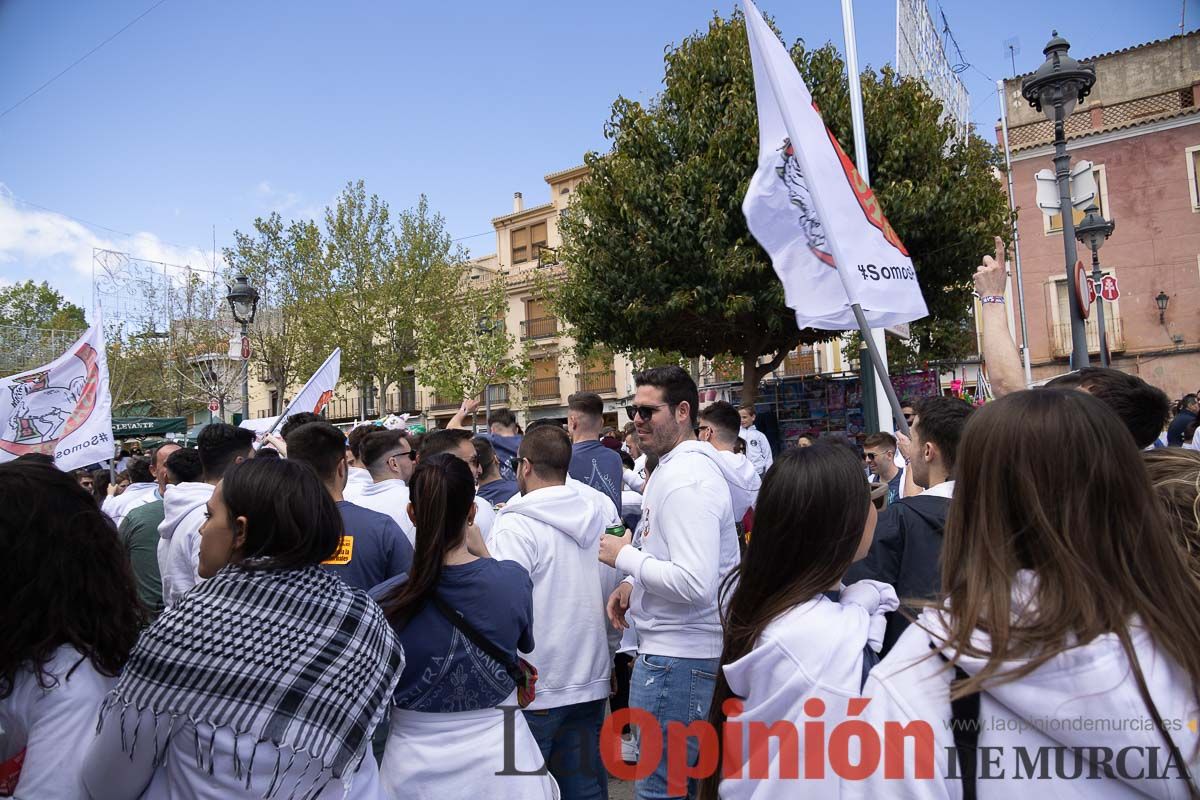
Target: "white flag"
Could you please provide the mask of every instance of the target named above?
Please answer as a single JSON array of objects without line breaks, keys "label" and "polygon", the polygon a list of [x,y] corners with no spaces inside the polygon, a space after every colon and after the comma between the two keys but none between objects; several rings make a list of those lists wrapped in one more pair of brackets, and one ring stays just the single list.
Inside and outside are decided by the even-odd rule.
[{"label": "white flag", "polygon": [[0,463],[30,453],[41,453],[52,456],[60,469],[67,471],[112,458],[114,454],[108,369],[101,325],[97,321],[64,353],[49,364],[17,375],[0,379]]},{"label": "white flag", "polygon": [[927,311],[910,257],[884,215],[879,203],[824,123],[807,88],[787,52],[751,0],[744,0],[758,111],[760,144],[758,166],[743,202],[743,211],[753,235],[771,257],[774,268],[784,286],[786,305],[795,310],[798,326],[832,330],[856,329],[858,325],[850,306],[859,302],[871,327],[893,326],[925,317]]},{"label": "white flag", "polygon": [[[292,415],[302,412],[320,413],[328,403],[340,378],[340,358],[341,352],[339,346],[331,354],[312,376],[279,417],[275,421],[280,425]],[[275,430],[277,426],[273,424],[268,430]]]}]

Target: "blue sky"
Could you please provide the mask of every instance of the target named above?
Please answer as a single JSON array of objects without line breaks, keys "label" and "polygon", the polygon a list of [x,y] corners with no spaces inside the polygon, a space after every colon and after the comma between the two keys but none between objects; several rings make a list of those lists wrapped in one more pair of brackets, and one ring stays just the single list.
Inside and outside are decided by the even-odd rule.
[{"label": "blue sky", "polygon": [[[91,247],[108,247],[163,261],[199,265],[211,259],[213,225],[218,249],[273,209],[292,217],[318,214],[348,181],[360,178],[395,208],[410,207],[423,192],[475,256],[493,251],[490,218],[510,211],[514,190],[536,205],[549,199],[542,175],[578,164],[587,149],[606,149],[601,128],[617,95],[648,99],[660,89],[663,48],[704,27],[715,9],[727,15],[734,3],[709,0],[612,0],[589,3],[543,0],[460,3],[166,0],[127,30],[25,103],[0,117],[0,283],[44,278],[85,307],[91,300]],[[1172,35],[1179,30],[1180,0],[1094,0],[1086,5],[1015,0],[1001,4],[946,0],[940,5],[971,68],[963,74],[980,131],[990,139],[997,114],[994,80],[1012,73],[1004,42],[1019,38],[1018,73],[1041,64],[1041,48],[1056,26],[1080,57]],[[152,0],[0,0],[0,113],[158,2]],[[839,3],[835,0],[760,0],[788,40],[843,45]],[[861,64],[877,66],[895,60],[895,6],[893,0],[858,0],[855,7]],[[1200,24],[1200,0],[1187,0],[1187,28]]]}]

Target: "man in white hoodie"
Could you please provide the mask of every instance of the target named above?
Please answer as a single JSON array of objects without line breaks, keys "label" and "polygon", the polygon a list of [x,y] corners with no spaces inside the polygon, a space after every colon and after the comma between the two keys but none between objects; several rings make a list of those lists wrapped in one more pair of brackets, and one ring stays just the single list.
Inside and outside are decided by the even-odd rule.
[{"label": "man in white hoodie", "polygon": [[760,475],[764,474],[773,464],[773,453],[769,442],[765,435],[755,427],[756,412],[753,406],[743,406],[739,411],[740,423],[740,437],[746,442],[746,454],[753,464]]},{"label": "man in white hoodie", "polygon": [[201,483],[183,482],[175,486],[164,497],[164,518],[159,527],[158,559],[163,585],[163,606],[169,609],[201,579],[198,572],[200,539],[199,530],[205,518],[205,506],[226,470],[234,464],[253,457],[254,432],[223,423],[214,423],[204,427],[196,438],[203,471]]},{"label": "man in white hoodie", "polygon": [[718,451],[719,462],[729,487],[734,517],[740,527],[747,512],[755,506],[762,480],[754,465],[746,455],[734,452],[740,431],[740,421],[738,412],[729,402],[717,401],[699,411],[698,439],[703,442],[707,442]]},{"label": "man in white hoodie", "polygon": [[409,497],[407,483],[415,467],[416,452],[406,430],[401,429],[380,429],[364,437],[360,444],[361,460],[375,481],[352,496],[354,504],[391,517],[405,534],[411,544],[415,549],[415,528],[407,512]]},{"label": "man in white hoodie", "polygon": [[[645,492],[642,551],[632,547],[631,536],[601,538],[600,560],[630,575],[609,597],[607,612],[614,625],[627,628],[626,611],[632,616],[639,637],[638,656],[633,669],[629,705],[651,713],[658,720],[664,753],[653,774],[637,782],[637,797],[651,799],[674,797],[667,792],[667,766],[670,757],[666,730],[671,721],[685,725],[707,718],[724,636],[717,602],[720,584],[741,560],[730,493],[717,450],[695,439],[699,391],[691,377],[677,365],[650,369],[635,376],[636,394],[628,412],[635,425],[642,449],[660,459]],[[696,763],[698,740],[688,738],[688,763]],[[648,731],[642,731],[643,748]]]},{"label": "man in white hoodie", "polygon": [[156,494],[157,487],[149,459],[141,457],[130,458],[127,470],[131,484],[121,494],[108,497],[102,505],[102,509],[113,521],[118,528],[128,512],[136,507],[153,502],[159,498]]},{"label": "man in white hoodie", "polygon": [[515,561],[527,569],[533,581],[534,632],[535,650],[526,655],[539,671],[536,699],[523,713],[565,798],[599,800],[607,795],[607,775],[600,758],[599,732],[604,720],[609,689],[611,658],[607,641],[600,567],[595,560],[598,543],[615,512],[580,496],[580,488],[567,484],[567,474],[573,454],[569,435],[553,425],[530,429],[519,447],[517,481],[520,497],[499,510],[487,546],[493,558]]}]

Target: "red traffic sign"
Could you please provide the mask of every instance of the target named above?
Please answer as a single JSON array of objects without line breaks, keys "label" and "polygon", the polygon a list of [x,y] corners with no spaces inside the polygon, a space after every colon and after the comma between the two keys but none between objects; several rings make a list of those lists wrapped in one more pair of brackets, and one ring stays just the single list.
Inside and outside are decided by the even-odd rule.
[{"label": "red traffic sign", "polygon": [[219,411],[220,405],[218,400],[214,398],[209,401],[208,405],[208,409],[211,413],[215,413]]},{"label": "red traffic sign", "polygon": [[1088,280],[1088,295],[1089,305],[1095,302],[1097,297],[1096,286],[1094,281]]},{"label": "red traffic sign", "polygon": [[1091,283],[1087,276],[1086,271],[1081,261],[1077,261],[1075,268],[1075,291],[1082,319],[1088,319],[1093,295],[1090,291]]},{"label": "red traffic sign", "polygon": [[1100,293],[1103,299],[1110,302],[1114,301],[1120,297],[1117,277],[1110,275],[1102,278]]},{"label": "red traffic sign", "polygon": [[241,358],[244,360],[248,360],[251,353],[250,341],[247,335],[241,338]]}]

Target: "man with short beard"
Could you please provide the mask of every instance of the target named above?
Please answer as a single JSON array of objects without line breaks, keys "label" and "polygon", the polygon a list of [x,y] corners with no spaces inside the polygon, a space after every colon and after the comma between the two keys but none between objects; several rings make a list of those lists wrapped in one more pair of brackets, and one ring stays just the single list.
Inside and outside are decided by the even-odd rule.
[{"label": "man with short beard", "polygon": [[[601,537],[600,560],[629,575],[610,596],[606,610],[613,625],[625,629],[627,610],[638,632],[639,646],[631,683],[629,705],[649,712],[661,723],[663,754],[667,753],[666,731],[671,721],[685,725],[707,718],[723,641],[718,599],[719,585],[741,560],[730,493],[714,448],[695,439],[699,395],[693,379],[677,365],[649,369],[635,376],[636,394],[627,411],[634,422],[641,449],[660,460],[645,493],[642,551],[631,546],[631,535]],[[667,797],[667,758],[663,757],[653,773],[637,783],[638,797]]]}]

